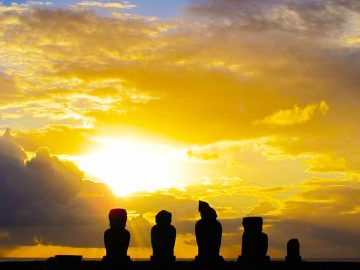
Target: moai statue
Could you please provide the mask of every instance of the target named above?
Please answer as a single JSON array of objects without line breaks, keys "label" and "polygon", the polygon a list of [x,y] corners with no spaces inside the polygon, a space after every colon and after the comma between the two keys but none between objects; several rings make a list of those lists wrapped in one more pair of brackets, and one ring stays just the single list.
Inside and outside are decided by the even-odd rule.
[{"label": "moai statue", "polygon": [[268,237],[262,230],[263,221],[261,217],[244,217],[243,222],[244,232],[242,238],[242,253],[239,257],[237,261],[247,263],[265,263],[270,261],[270,259],[267,255],[268,245]]},{"label": "moai statue", "polygon": [[112,265],[125,264],[131,261],[129,256],[127,256],[127,252],[129,245],[130,239],[130,235],[129,231],[125,229],[126,224],[127,220],[127,213],[125,209],[111,209],[109,213],[110,228],[104,232],[104,240],[106,251],[106,256],[104,257],[104,261]]},{"label": "moai statue", "polygon": [[151,261],[160,264],[167,264],[175,262],[174,249],[176,237],[176,231],[175,226],[171,225],[172,215],[171,213],[164,210],[162,210],[155,216],[156,225],[154,225],[151,231],[151,242],[153,250],[153,256],[151,256]]},{"label": "moai statue", "polygon": [[287,244],[287,257],[286,255],[285,261],[288,263],[299,263],[303,260],[302,259],[300,255],[300,244],[298,240],[299,239],[290,239]]},{"label": "moai statue", "polygon": [[199,210],[201,218],[196,224],[195,228],[197,245],[198,245],[198,256],[195,258],[197,262],[206,263],[218,263],[223,261],[223,257],[219,255],[220,251],[222,232],[222,227],[219,221],[217,221],[217,215],[215,210],[210,207],[208,203],[199,200]]}]

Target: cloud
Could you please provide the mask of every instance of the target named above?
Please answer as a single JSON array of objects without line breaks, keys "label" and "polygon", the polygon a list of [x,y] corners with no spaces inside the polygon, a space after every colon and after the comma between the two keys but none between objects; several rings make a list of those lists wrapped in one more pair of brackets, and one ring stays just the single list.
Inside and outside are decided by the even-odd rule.
[{"label": "cloud", "polygon": [[[149,233],[156,213],[166,205],[166,209],[174,213],[174,223],[178,228],[179,238],[193,231],[193,220],[183,225],[181,219],[193,219],[198,217],[197,208],[197,199],[205,196],[204,192],[205,188],[217,190],[221,185],[190,187],[185,191],[168,190],[163,192],[144,194],[136,194],[127,198],[115,198],[105,185],[82,180],[82,173],[72,163],[61,160],[54,156],[51,156],[48,148],[39,148],[35,157],[25,162],[26,154],[8,131],[0,140],[0,163],[2,174],[0,179],[2,188],[0,192],[2,199],[0,223],[1,232],[3,236],[0,241],[2,246],[34,245],[34,237],[43,245],[50,245],[84,247],[103,247],[102,233],[107,226],[107,213],[108,209],[119,206],[127,208],[130,214],[128,227],[132,234],[132,247],[149,247]],[[142,212],[146,217],[137,215]],[[220,212],[225,211],[219,206]],[[225,184],[224,189],[229,188]],[[249,190],[244,192],[249,194]]]},{"label": "cloud", "polygon": [[0,85],[1,89],[0,96],[2,99],[5,99],[10,97],[15,94],[18,94],[16,88],[15,83],[5,74],[0,72]]},{"label": "cloud", "polygon": [[0,155],[4,160],[8,159],[14,162],[14,164],[17,163],[23,163],[26,158],[26,154],[21,146],[18,145],[13,139],[10,132],[10,129],[6,129],[0,141]]},{"label": "cloud", "polygon": [[[26,161],[26,155],[23,149],[19,146],[9,132],[0,138],[0,166],[1,174],[0,178],[1,186],[0,196],[2,200],[1,208],[0,227],[10,236],[1,239],[2,244],[16,245],[33,243],[33,236],[44,237],[46,242],[64,241],[55,231],[72,234],[72,226],[88,226],[93,229],[92,222],[99,224],[101,211],[95,209],[91,202],[91,198],[87,199],[80,195],[94,185],[100,193],[111,195],[107,188],[101,184],[93,184],[82,180],[83,174],[72,162],[63,161],[50,155],[48,148],[39,148],[35,157]],[[78,240],[80,245],[86,243],[87,231],[79,230],[84,233],[75,240],[65,240],[65,244],[75,244]]]},{"label": "cloud", "polygon": [[137,6],[133,4],[131,4],[128,2],[107,2],[89,1],[81,1],[76,4],[76,6],[85,7],[98,7],[102,8],[119,9],[131,9]]},{"label": "cloud", "polygon": [[[105,185],[82,180],[81,172],[72,164],[51,155],[48,148],[39,148],[35,157],[24,163],[25,153],[8,131],[0,140],[1,198],[0,235],[1,251],[3,256],[18,254],[38,254],[45,248],[56,252],[73,246],[67,250],[87,254],[101,254],[102,249],[87,249],[91,248],[103,248],[103,231],[108,227],[107,213],[110,208],[119,207],[127,208],[129,213],[128,227],[131,232],[131,254],[150,254],[150,231],[156,213],[165,208],[173,213],[173,222],[178,231],[177,253],[187,257],[194,256],[196,252],[194,233],[194,225],[199,216],[197,209],[197,200],[201,199],[209,201],[216,209],[223,226],[224,235],[222,251],[226,256],[235,257],[241,251],[242,217],[249,215],[262,215],[265,220],[264,230],[270,237],[270,255],[283,256],[286,242],[289,238],[298,237],[302,245],[303,256],[309,257],[328,256],[353,256],[360,248],[357,242],[352,240],[358,237],[357,226],[359,209],[358,205],[359,181],[356,177],[317,178],[289,185],[265,187],[244,181],[224,178],[210,183],[194,184],[183,188],[183,190],[172,189],[149,193],[141,193],[125,198],[116,198]],[[338,223],[339,219],[346,221]]]},{"label": "cloud", "polygon": [[351,240],[359,238],[359,233],[356,228],[360,222],[357,196],[359,193],[359,183],[358,179],[341,178],[339,179],[316,179],[310,180],[304,183],[299,193],[291,199],[287,200],[278,216],[272,217],[271,225],[269,232],[273,239],[272,243],[276,246],[280,242],[285,243],[286,237],[296,237],[300,239],[304,256],[317,257],[321,256],[330,257],[334,257],[338,254],[346,254],[350,257],[359,252],[360,247],[358,242]]},{"label": "cloud", "polygon": [[208,1],[198,0],[193,0],[187,9],[187,12],[201,17],[215,24],[219,24],[222,27],[227,26],[248,31],[255,29],[258,31],[280,30],[281,31],[293,31],[297,34],[307,32],[312,35],[316,35],[321,32],[328,37],[331,32],[339,32],[350,25],[354,17],[344,15],[357,15],[360,9],[359,5],[350,0],[335,2],[330,0],[320,1],[303,1],[299,2],[293,1],[279,1],[275,0],[264,3],[260,0],[251,1],[251,0],[240,1],[232,0],[212,0]]},{"label": "cloud", "polygon": [[284,185],[297,182],[307,178],[309,173],[305,170],[310,166],[303,161],[313,158],[314,154],[309,154],[306,156],[301,156],[297,157],[289,154],[276,146],[272,146],[272,142],[276,139],[272,137],[265,137],[256,139],[232,141],[224,141],[198,146],[193,146],[186,150],[186,153],[189,158],[187,163],[182,166],[187,172],[187,176],[194,179],[192,184],[208,179],[208,183],[218,180],[223,180],[229,182],[233,181],[239,183],[233,179],[238,179],[245,183],[257,185],[270,186]]},{"label": "cloud", "polygon": [[[151,133],[160,134],[183,141],[198,144],[209,143],[220,140],[235,140],[261,137],[275,133],[271,127],[252,125],[258,120],[284,108],[290,108],[296,104],[313,104],[322,100],[331,105],[335,118],[327,117],[321,120],[325,128],[330,128],[339,121],[345,130],[358,111],[349,109],[358,106],[356,87],[359,83],[355,63],[359,56],[358,50],[344,47],[342,41],[349,31],[355,27],[358,10],[357,4],[347,1],[339,3],[333,1],[297,3],[290,1],[272,1],[266,4],[255,1],[194,1],[182,18],[150,21],[141,17],[110,17],[92,13],[86,10],[48,8],[44,9],[21,7],[21,11],[2,11],[2,31],[7,38],[1,40],[1,54],[8,78],[13,81],[21,95],[1,106],[0,111],[16,121],[18,128],[42,128],[50,124],[92,128],[119,130],[124,127],[139,128]],[[302,125],[292,125],[291,132],[301,135],[305,132],[312,133],[316,128],[314,122],[311,129]],[[346,112],[338,112],[344,103],[350,104]],[[307,107],[299,107],[298,115]],[[94,51],[94,41],[98,47]]]},{"label": "cloud", "polygon": [[105,184],[88,181],[83,178],[83,173],[73,163],[51,155],[49,148],[45,147],[38,148],[34,157],[28,159],[24,150],[7,129],[5,134],[0,137],[0,180],[1,186],[0,195],[2,202],[0,209],[0,245],[8,247],[31,245],[47,245],[77,247],[103,247],[103,232],[108,226],[107,218],[109,209],[117,207],[123,207],[128,209],[129,215],[128,227],[132,235],[131,244],[133,248],[149,248],[151,223],[140,214],[154,213],[161,210],[164,206],[178,214],[178,219],[184,212],[185,216],[190,207],[196,209],[196,203],[188,199],[177,199],[173,196],[163,196],[159,194],[141,194],[127,198],[117,198]]},{"label": "cloud", "polygon": [[[18,226],[23,223],[28,225],[41,223],[46,224],[51,221],[52,217],[48,213],[50,207],[47,202],[53,202],[53,206],[61,208],[61,204],[67,204],[69,201],[79,189],[80,183],[82,176],[82,172],[78,171],[73,164],[61,161],[56,158],[51,156],[46,148],[40,148],[35,157],[25,163],[26,154],[23,150],[14,140],[8,132],[1,138],[2,149],[1,147],[1,168],[2,174],[1,179],[2,185],[1,196],[3,199],[1,223],[4,226]],[[58,186],[63,184],[68,188],[62,192],[58,192]],[[36,207],[40,204],[43,207]]]},{"label": "cloud", "polygon": [[187,154],[190,158],[197,158],[197,159],[209,161],[210,160],[215,160],[219,158],[219,155],[216,153],[207,153],[205,152],[201,153],[195,150],[189,150],[188,149]]},{"label": "cloud", "polygon": [[0,231],[0,240],[2,240],[8,238],[10,236],[9,232],[5,231]]},{"label": "cloud", "polygon": [[[42,119],[44,124],[49,121],[71,125],[88,126],[93,124],[92,118],[87,116],[90,112],[113,111],[119,113],[131,104],[147,102],[148,94],[124,86],[124,81],[116,75],[87,79],[76,76],[64,74],[70,64],[77,63],[81,66],[92,67],[100,71],[102,65],[111,66],[122,54],[126,59],[129,52],[134,53],[138,47],[146,46],[144,41],[157,32],[157,26],[146,23],[141,19],[113,19],[109,20],[97,16],[87,11],[41,9],[20,7],[21,11],[2,11],[0,18],[2,25],[1,32],[10,38],[0,40],[2,50],[0,52],[8,81],[13,81],[20,96],[15,96],[15,91],[9,92],[9,97],[15,97],[0,106],[2,111],[10,110],[18,116],[18,122],[34,122],[38,119]],[[94,38],[103,44],[100,51],[95,51],[91,45]],[[54,26],[64,25],[61,31],[52,31],[51,27],[43,27],[51,21]],[[16,41],[23,35],[28,37],[22,42]],[[40,51],[49,55],[48,60],[42,57]],[[25,61],[15,62],[13,57],[19,57]],[[74,48],[79,51],[79,54],[72,54]],[[30,68],[29,62],[38,63]],[[103,65],[98,61],[101,57],[104,61]],[[116,49],[112,46],[114,42],[118,44]],[[101,25],[107,21],[109,26]],[[39,34],[29,36],[30,32]],[[109,39],[113,35],[117,40]],[[99,22],[102,27],[96,27]],[[82,64],[78,61],[85,60]],[[82,29],[88,29],[85,33]],[[21,29],[21,33],[16,29]],[[24,53],[25,49],[29,53]]]},{"label": "cloud", "polygon": [[330,172],[345,173],[349,175],[356,173],[359,169],[360,162],[358,148],[358,141],[353,139],[357,131],[350,129],[338,130],[333,133],[326,128],[324,128],[323,132],[314,137],[314,133],[307,133],[292,137],[280,136],[274,137],[267,142],[271,149],[273,147],[282,153],[290,157],[302,159],[307,167],[306,170],[314,172]]},{"label": "cloud", "polygon": [[[96,142],[90,139],[97,132],[93,129],[89,128],[74,128],[64,125],[60,126],[51,125],[38,130],[24,130],[14,133],[14,139],[28,151],[35,152],[39,148],[43,146],[49,147],[54,155],[74,155],[83,153],[88,151],[96,147]],[[60,144],[59,142],[64,142]]]},{"label": "cloud", "polygon": [[321,155],[315,156],[311,159],[305,162],[310,165],[309,166],[309,170],[313,171],[314,172],[343,172],[348,170],[347,160],[344,158],[339,157],[337,158],[332,157],[334,156],[323,154],[325,155]]},{"label": "cloud", "polygon": [[324,101],[322,101],[318,104],[314,104],[306,106],[302,108],[295,105],[293,109],[284,110],[280,110],[277,112],[269,116],[267,116],[261,120],[256,121],[255,123],[260,124],[265,124],[277,126],[286,126],[300,124],[307,122],[313,118],[317,112],[323,115],[327,113],[329,109],[329,105]]}]

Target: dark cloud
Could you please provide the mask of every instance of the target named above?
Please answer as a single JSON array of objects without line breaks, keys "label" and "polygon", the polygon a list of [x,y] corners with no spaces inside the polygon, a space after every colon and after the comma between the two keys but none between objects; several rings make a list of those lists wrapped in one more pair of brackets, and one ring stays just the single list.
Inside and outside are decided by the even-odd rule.
[{"label": "dark cloud", "polygon": [[209,22],[223,26],[228,26],[244,30],[248,30],[267,31],[272,30],[295,31],[298,33],[308,32],[316,35],[320,33],[327,35],[331,32],[341,31],[346,26],[349,19],[345,14],[356,13],[360,13],[360,3],[349,0],[335,1],[331,0],[317,1],[272,0],[268,1],[256,0],[193,0],[186,10],[194,15],[199,15]]},{"label": "dark cloud", "polygon": [[[69,204],[74,195],[80,191],[80,186],[82,178],[82,173],[71,163],[60,161],[57,157],[52,157],[46,148],[40,148],[34,158],[26,162],[24,158],[25,154],[21,148],[17,145],[12,137],[4,135],[1,140],[7,147],[1,149],[1,158],[0,162],[1,166],[1,196],[3,200],[0,222],[3,225],[11,226],[45,224],[50,223],[53,217],[55,222],[61,213],[57,212],[52,213],[51,209],[55,207],[67,209],[64,206]],[[66,188],[59,190],[60,186],[66,186]]]},{"label": "dark cloud", "polygon": [[[47,242],[66,244],[85,245],[90,230],[76,230],[76,226],[87,226],[91,230],[99,230],[99,225],[104,227],[104,214],[110,206],[103,203],[105,209],[95,209],[96,198],[87,197],[82,194],[90,193],[95,191],[111,198],[111,193],[104,185],[83,181],[83,174],[73,163],[61,160],[51,155],[47,148],[39,148],[35,157],[26,161],[26,154],[7,130],[4,136],[0,137],[0,196],[1,200],[0,211],[0,227],[9,233],[9,237],[0,240],[2,244],[6,243],[11,245],[30,244],[35,236],[40,238]],[[63,238],[59,235],[69,235]]]}]

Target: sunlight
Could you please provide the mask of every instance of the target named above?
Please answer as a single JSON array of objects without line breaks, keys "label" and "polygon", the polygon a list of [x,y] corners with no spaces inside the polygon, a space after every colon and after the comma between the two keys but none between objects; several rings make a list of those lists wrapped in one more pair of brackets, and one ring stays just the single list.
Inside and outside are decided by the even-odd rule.
[{"label": "sunlight", "polygon": [[128,139],[97,138],[96,141],[100,143],[101,148],[88,155],[81,157],[78,163],[79,167],[87,174],[99,180],[108,184],[112,189],[114,193],[120,196],[125,196],[135,192],[144,191],[152,191],[172,187],[175,183],[174,168],[174,164],[172,160],[174,150],[164,145],[154,144]]}]

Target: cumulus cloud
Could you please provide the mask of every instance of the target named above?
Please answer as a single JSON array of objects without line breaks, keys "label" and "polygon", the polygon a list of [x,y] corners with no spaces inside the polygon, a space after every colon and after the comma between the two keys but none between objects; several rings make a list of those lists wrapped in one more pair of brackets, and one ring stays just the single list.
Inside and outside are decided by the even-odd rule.
[{"label": "cumulus cloud", "polygon": [[[90,225],[94,222],[99,223],[100,212],[91,207],[90,201],[80,195],[87,190],[86,186],[93,184],[83,181],[83,173],[71,162],[63,161],[54,156],[51,156],[48,148],[39,148],[34,158],[27,160],[25,151],[16,142],[8,130],[0,139],[0,168],[1,172],[0,179],[1,185],[0,196],[2,200],[1,209],[0,226],[9,236],[1,240],[2,244],[10,244],[14,245],[25,244],[31,244],[34,236],[42,237],[51,242],[61,241],[61,237],[57,237],[56,231],[71,233],[70,225]],[[96,187],[106,193],[107,189],[100,184]]]},{"label": "cumulus cloud", "polygon": [[[14,226],[24,224],[33,224],[38,222],[42,222],[46,223],[53,218],[47,212],[47,201],[52,201],[59,206],[63,203],[67,203],[79,189],[82,173],[76,169],[74,165],[61,161],[55,157],[51,157],[48,148],[40,148],[34,158],[25,163],[25,159],[26,155],[24,151],[15,141],[7,131],[1,139],[1,144],[6,146],[1,148],[1,169],[2,173],[1,177],[2,183],[1,196],[3,199],[1,221],[1,225]],[[62,185],[69,187],[62,192],[58,192],[58,187]],[[38,204],[43,204],[43,207],[31,207]],[[40,215],[42,218],[38,219]]]},{"label": "cumulus cloud", "polygon": [[23,163],[26,158],[26,154],[22,148],[22,147],[17,144],[13,139],[9,128],[7,128],[4,133],[0,141],[0,146],[1,153],[0,151],[0,156],[4,158],[4,159],[9,158],[16,161],[16,162]]}]

